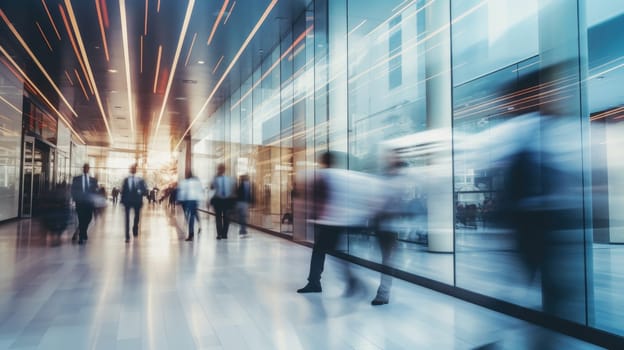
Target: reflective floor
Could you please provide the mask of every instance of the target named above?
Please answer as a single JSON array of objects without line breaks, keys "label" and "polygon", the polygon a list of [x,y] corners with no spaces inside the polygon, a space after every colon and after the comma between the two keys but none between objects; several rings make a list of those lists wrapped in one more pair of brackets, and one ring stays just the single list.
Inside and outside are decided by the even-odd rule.
[{"label": "reflective floor", "polygon": [[310,255],[310,248],[252,230],[252,238],[238,239],[236,224],[230,228],[230,240],[215,241],[214,220],[205,216],[202,223],[202,232],[194,243],[184,242],[183,219],[180,214],[170,215],[162,208],[144,208],[140,237],[126,245],[123,236],[123,211],[118,207],[110,207],[91,225],[88,244],[81,246],[73,244],[67,234],[58,242],[42,233],[36,221],[24,220],[0,224],[0,349],[337,349],[470,349],[490,344],[490,349],[532,349],[534,340],[547,337],[555,349],[590,349],[594,347],[571,338],[558,335],[518,320],[403,281],[395,281],[391,304],[378,307],[370,306],[379,277],[376,272],[355,266],[354,271],[366,283],[367,291],[348,298],[342,296],[344,285],[339,272],[341,260],[329,258],[323,275],[323,294],[301,295],[294,291],[305,283]]}]

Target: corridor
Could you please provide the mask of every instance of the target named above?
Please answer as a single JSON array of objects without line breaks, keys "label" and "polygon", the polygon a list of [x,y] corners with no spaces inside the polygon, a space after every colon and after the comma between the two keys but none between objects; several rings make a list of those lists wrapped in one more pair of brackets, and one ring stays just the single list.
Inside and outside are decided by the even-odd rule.
[{"label": "corridor", "polygon": [[[378,280],[378,273],[356,266],[355,273],[365,281],[367,292],[348,298],[341,296],[344,286],[337,269],[340,260],[328,258],[322,294],[302,295],[294,291],[305,283],[310,254],[309,248],[256,231],[250,239],[237,239],[237,225],[232,225],[229,240],[216,241],[214,231],[214,221],[204,214],[201,233],[195,242],[184,242],[183,219],[180,214],[174,215],[159,207],[144,207],[140,237],[126,245],[123,238],[123,212],[121,207],[110,206],[90,227],[88,244],[81,246],[71,243],[70,235],[65,234],[59,245],[41,232],[35,220],[22,220],[0,224],[0,349],[354,349],[469,349],[492,343],[499,349],[520,349],[529,347],[531,339],[548,331],[515,319],[403,281],[395,281],[391,304],[379,307],[369,305]],[[568,337],[556,335],[557,347],[568,349],[591,349],[595,347]]]}]

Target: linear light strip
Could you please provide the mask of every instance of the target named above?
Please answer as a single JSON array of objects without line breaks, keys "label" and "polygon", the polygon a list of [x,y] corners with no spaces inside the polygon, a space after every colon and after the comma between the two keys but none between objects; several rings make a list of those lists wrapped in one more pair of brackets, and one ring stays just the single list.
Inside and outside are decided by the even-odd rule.
[{"label": "linear light strip", "polygon": [[45,10],[55,32],[58,39],[59,40],[61,40],[61,37],[58,29],[55,24],[55,23],[52,18],[51,14],[45,1],[46,0],[42,0],[42,3]]},{"label": "linear light strip", "polygon": [[185,67],[187,66],[190,58],[195,41],[197,36],[197,32],[195,32],[193,37],[191,45],[188,52],[187,57],[185,61]]},{"label": "linear light strip", "polygon": [[72,126],[58,110],[54,106],[48,99],[19,66],[12,58],[4,48],[4,47],[0,45],[0,51],[5,57],[29,84],[47,104],[68,127],[83,144],[87,144],[85,142],[75,130]]},{"label": "linear light strip", "polygon": [[222,55],[216,64],[213,70],[212,71],[213,74],[215,74],[215,73],[219,67],[222,62],[224,58],[224,56]]},{"label": "linear light strip", "polygon": [[[615,109],[600,113],[590,118],[590,121],[593,121],[605,118],[611,116],[616,115],[623,111],[624,111],[624,107],[620,107]],[[621,117],[617,117],[613,119],[621,119]]]},{"label": "linear light strip", "polygon": [[103,19],[105,28],[107,28],[108,29],[110,25],[109,20],[108,11],[106,3],[106,0],[99,0],[102,11]]},{"label": "linear light strip", "polygon": [[96,100],[98,104],[105,126],[109,135],[110,143],[114,145],[114,140],[101,100],[92,71],[84,45],[70,0],[64,0],[67,7],[69,16],[79,45],[83,56],[84,62],[87,68],[89,74],[89,78],[93,84]]},{"label": "linear light strip", "polygon": [[294,48],[313,30],[314,26],[310,25],[305,31],[301,33],[285,51],[261,77],[258,81],[256,81],[250,89],[233,105],[229,108],[232,110],[242,103],[243,100],[267,77]]},{"label": "linear light strip", "polygon": [[[144,36],[147,36],[148,30],[148,8],[149,0],[146,0],[145,2],[145,6],[144,25]],[[121,0],[120,0],[120,4],[121,2]],[[121,4],[119,5],[121,6]],[[124,6],[125,8],[125,5]]]},{"label": "linear light strip", "polygon": [[235,1],[234,1],[228,12],[228,13],[223,23],[225,25],[228,21],[237,2]]},{"label": "linear light strip", "polygon": [[95,0],[97,13],[98,15],[98,20],[104,49],[107,62],[110,61],[105,30],[104,27],[104,23],[102,15],[102,12],[100,4],[100,0]]},{"label": "linear light strip", "polygon": [[393,8],[392,11],[393,12],[397,11],[400,8],[408,1],[410,0],[403,0],[405,1],[401,1],[403,2]]},{"label": "linear light strip", "polygon": [[207,42],[208,45],[210,45],[217,28],[222,17],[229,2],[229,0],[224,0],[224,2],[216,19],[213,25],[213,27]]},{"label": "linear light strip", "polygon": [[157,2],[157,13],[161,12],[160,11],[160,7],[161,1],[159,0]]},{"label": "linear light strip", "polygon": [[0,99],[21,115],[22,113],[23,115],[23,111],[4,98],[2,95],[0,95]]},{"label": "linear light strip", "polygon": [[144,48],[143,39],[143,35],[140,35],[140,73],[143,73],[143,52]]},{"label": "linear light strip", "polygon": [[38,21],[36,21],[36,25],[46,44],[50,50],[50,51],[54,51],[53,50],[50,43],[42,29]]},{"label": "linear light strip", "polygon": [[129,49],[128,38],[128,33],[126,11],[125,0],[119,0],[121,17],[122,36],[123,48],[125,67],[127,88],[128,104],[129,115],[132,137],[135,138],[134,113],[134,106],[132,102],[132,87],[130,67]]},{"label": "linear light strip", "polygon": [[222,76],[217,83],[201,108],[197,114],[191,122],[189,126],[183,134],[179,141],[174,148],[174,150],[177,149],[193,126],[199,119],[201,115],[206,108],[229,73],[237,62],[243,52],[249,44],[249,43],[266,19],[269,14],[275,6],[278,0],[272,0],[246,39],[241,46],[228,67],[227,67]]},{"label": "linear light strip", "polygon": [[367,22],[367,19],[364,19],[355,27],[350,31],[348,32],[348,36],[350,36],[362,26]]},{"label": "linear light strip", "polygon": [[80,86],[87,101],[91,100],[90,99],[87,93],[83,83],[77,70],[74,68],[75,75]]},{"label": "linear light strip", "polygon": [[42,72],[59,96],[64,102],[68,107],[71,112],[77,117],[77,114],[72,107],[48,73],[36,56],[34,54],[16,29],[6,16],[3,10],[0,8],[0,16],[4,21],[7,25],[11,31],[18,40],[34,62]]},{"label": "linear light strip", "polygon": [[156,91],[160,67],[162,52],[162,45],[159,45],[157,60],[155,75],[154,77],[153,92],[155,95]]},{"label": "linear light strip", "polygon": [[155,142],[165,109],[166,108],[167,100],[169,96],[176,71],[179,58],[190,21],[192,14],[195,2],[195,0],[190,0],[188,4],[187,9],[182,28],[180,34],[173,62],[171,68],[165,93],[163,100],[163,102],[157,122],[154,132],[154,138],[153,143]]},{"label": "linear light strip", "polygon": [[73,49],[77,59],[80,65],[91,92],[93,95],[93,89],[88,79],[88,74],[79,49],[73,34],[72,33],[69,22],[66,15],[64,10],[61,4],[59,4],[59,9],[69,38]]},{"label": "linear light strip", "polygon": [[66,71],[68,70],[65,70],[65,74],[68,80],[69,81],[71,86],[74,86],[73,80],[71,78],[68,72]]},{"label": "linear light strip", "polygon": [[619,69],[624,67],[624,63],[618,65],[605,70],[595,74],[591,75],[587,80],[593,79],[603,75]]}]

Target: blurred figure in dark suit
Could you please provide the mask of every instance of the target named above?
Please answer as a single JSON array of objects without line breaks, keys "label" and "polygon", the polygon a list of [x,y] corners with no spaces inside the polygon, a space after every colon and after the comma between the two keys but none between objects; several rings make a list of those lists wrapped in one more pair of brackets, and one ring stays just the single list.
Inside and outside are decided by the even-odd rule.
[{"label": "blurred figure in dark suit", "polygon": [[130,210],[134,210],[134,218],[132,230],[134,238],[138,236],[138,229],[140,217],[140,213],[143,202],[143,196],[146,196],[147,192],[147,187],[144,180],[140,177],[136,175],[137,167],[134,163],[130,168],[130,175],[123,182],[121,193],[121,202],[125,207],[125,240],[127,244],[130,240],[129,230]]},{"label": "blurred figure in dark suit", "polygon": [[112,190],[112,196],[113,204],[117,205],[119,194],[120,194],[120,190],[116,187],[115,186]]},{"label": "blurred figure in dark suit", "polygon": [[217,173],[211,185],[211,189],[215,191],[214,196],[211,201],[211,203],[215,211],[215,218],[217,233],[217,239],[227,239],[228,230],[230,221],[229,216],[229,212],[234,204],[233,191],[234,183],[230,177],[225,175],[225,164],[218,164]]},{"label": "blurred figure in dark suit", "polygon": [[249,207],[252,202],[252,187],[247,174],[245,174],[240,176],[240,180],[238,185],[236,198],[237,202],[237,206],[238,216],[240,228],[239,233],[241,238],[248,238],[247,228],[247,224]]},{"label": "blurred figure in dark suit", "polygon": [[60,238],[68,224],[70,216],[70,202],[67,184],[63,182],[45,194],[43,198],[41,219],[43,224],[47,231],[53,235],[53,239],[55,239],[55,243],[60,243]]},{"label": "blurred figure in dark suit", "polygon": [[[79,226],[78,235],[78,244],[83,244],[88,238],[87,233],[88,227],[92,219],[94,210],[93,197],[97,194],[98,184],[96,178],[89,176],[90,166],[86,162],[83,166],[83,174],[73,178],[71,189],[71,194],[75,203]],[[76,235],[74,234],[73,240],[76,240]]]}]

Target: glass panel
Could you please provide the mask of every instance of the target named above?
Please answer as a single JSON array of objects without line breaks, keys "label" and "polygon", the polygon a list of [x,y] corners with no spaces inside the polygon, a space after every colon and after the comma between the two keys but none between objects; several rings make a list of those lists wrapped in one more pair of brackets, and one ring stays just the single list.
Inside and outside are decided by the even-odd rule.
[{"label": "glass panel", "polygon": [[4,65],[0,65],[0,120],[1,124],[0,133],[0,220],[4,220],[14,218],[19,215],[20,179],[20,165],[22,157],[21,149],[22,145],[23,90],[21,82],[12,75]]},{"label": "glass panel", "polygon": [[[398,242],[393,259],[384,262],[396,268],[450,284],[453,284],[453,263],[450,143],[450,59],[448,50],[450,37],[448,26],[449,10],[444,1],[420,2],[396,1],[348,2],[348,143],[348,169],[382,175],[382,186],[388,186],[383,193],[397,186],[395,202],[384,207],[380,230],[397,235]],[[349,254],[378,262],[383,261],[375,232],[355,232],[349,236]],[[403,164],[403,169],[390,169],[391,153]],[[340,135],[347,137],[346,129]],[[439,182],[427,181],[436,178]]]},{"label": "glass panel", "polygon": [[[511,1],[453,1],[452,16],[454,80],[453,103],[456,258],[456,286],[524,306],[537,309],[580,323],[587,319],[585,289],[591,290],[591,284],[586,284],[585,273],[582,126],[581,95],[577,84],[580,79],[578,22],[577,3],[570,1],[530,1],[519,8],[519,3]],[[472,67],[466,67],[467,62],[478,62]]]},{"label": "glass panel", "polygon": [[293,25],[294,33],[290,33],[285,36],[281,42],[280,83],[281,100],[280,143],[281,156],[280,157],[279,169],[281,177],[281,214],[280,218],[281,232],[291,235],[293,234],[293,183],[292,179],[293,167],[293,123],[294,111],[297,107],[293,96],[294,86],[293,81],[295,74],[300,74],[301,62],[305,60],[305,44],[297,43],[293,41],[293,36],[297,38],[301,30],[301,19]]},{"label": "glass panel", "polygon": [[621,156],[622,142],[624,135],[624,96],[618,87],[624,85],[624,41],[607,39],[624,31],[624,4],[616,1],[586,1],[588,52],[588,71],[587,90],[591,136],[591,145],[592,183],[591,192],[593,215],[593,242],[592,247],[593,263],[594,294],[592,299],[595,309],[595,317],[590,319],[590,325],[615,333],[624,334],[624,314],[621,308],[624,303],[621,277],[624,248],[624,217],[621,212],[624,204],[624,163]]}]

